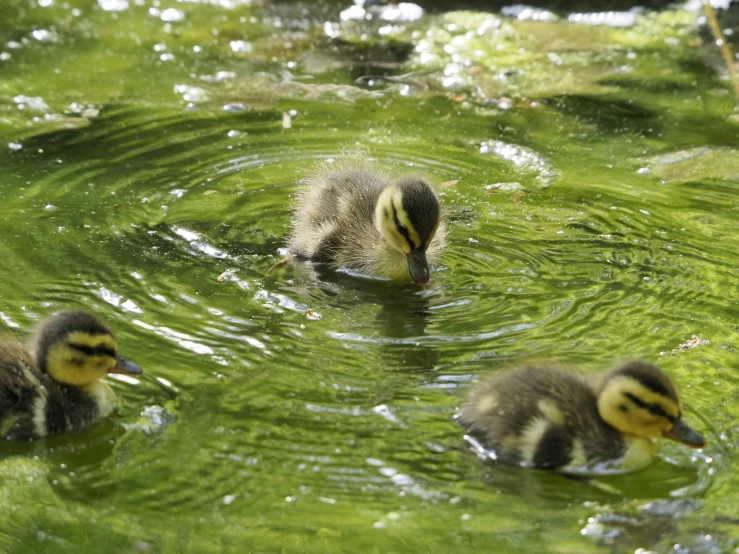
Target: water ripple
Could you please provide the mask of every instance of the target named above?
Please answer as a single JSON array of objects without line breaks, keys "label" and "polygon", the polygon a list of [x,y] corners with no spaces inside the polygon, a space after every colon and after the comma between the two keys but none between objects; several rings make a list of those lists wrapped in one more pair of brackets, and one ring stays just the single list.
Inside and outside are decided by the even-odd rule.
[{"label": "water ripple", "polygon": [[[261,529],[263,518],[308,517],[329,529],[349,512],[361,529],[392,528],[405,520],[388,506],[401,497],[409,519],[430,511],[440,520],[471,513],[486,530],[499,524],[501,501],[520,535],[530,537],[513,519],[527,520],[532,502],[562,514],[600,493],[541,477],[486,468],[461,448],[461,432],[450,416],[475,377],[527,358],[579,362],[594,372],[624,357],[655,358],[698,330],[712,342],[706,348],[660,359],[682,387],[687,406],[718,420],[713,383],[727,382],[739,284],[733,255],[738,247],[732,189],[722,182],[663,186],[657,177],[637,174],[630,162],[611,170],[581,172],[579,165],[602,163],[603,152],[553,155],[532,133],[492,138],[484,118],[465,116],[465,140],[437,138],[440,125],[423,106],[407,102],[402,121],[392,122],[370,101],[359,100],[365,117],[347,122],[332,106],[294,104],[298,114],[286,130],[276,109],[210,113],[106,107],[84,132],[67,131],[28,140],[1,190],[5,203],[1,249],[6,286],[0,319],[19,333],[53,310],[72,305],[102,313],[115,329],[124,351],[157,381],[114,382],[123,409],[107,428],[71,438],[61,457],[84,444],[94,452],[72,467],[55,470],[56,493],[66,498],[131,507],[143,518],[168,512],[199,513],[208,521],[235,521]],[[329,162],[348,148],[361,148],[394,174],[421,173],[439,186],[450,230],[449,246],[426,289],[289,266],[270,270],[281,259],[295,186],[322,162]],[[704,474],[704,462],[667,451],[675,463],[657,467],[653,496],[701,495],[716,477]],[[625,489],[638,498],[641,482]],[[587,519],[593,510],[580,507],[577,513]],[[547,126],[554,111],[536,120]],[[732,428],[728,416],[715,426]],[[520,187],[488,186],[516,182]]]}]

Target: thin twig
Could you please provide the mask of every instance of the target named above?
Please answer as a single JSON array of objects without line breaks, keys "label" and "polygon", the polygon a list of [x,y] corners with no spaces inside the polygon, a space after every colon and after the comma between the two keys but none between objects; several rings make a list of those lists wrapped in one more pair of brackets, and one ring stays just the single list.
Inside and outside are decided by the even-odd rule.
[{"label": "thin twig", "polygon": [[739,101],[739,77],[737,74],[734,63],[734,58],[718,22],[716,13],[709,0],[704,0],[704,10],[716,43],[724,59],[737,100]]}]

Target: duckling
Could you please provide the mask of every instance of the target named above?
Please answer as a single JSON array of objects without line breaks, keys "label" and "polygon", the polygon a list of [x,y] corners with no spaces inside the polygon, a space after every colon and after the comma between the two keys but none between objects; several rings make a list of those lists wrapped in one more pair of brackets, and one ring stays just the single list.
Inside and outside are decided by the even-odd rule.
[{"label": "duckling", "polygon": [[670,378],[655,365],[633,360],[613,369],[597,382],[591,382],[584,376],[560,369],[545,367],[526,367],[512,370],[479,382],[473,389],[455,417],[481,447],[493,449],[495,458],[504,463],[546,469],[555,469],[567,473],[600,473],[631,471],[647,466],[656,452],[655,440],[662,437],[678,441],[694,448],[703,448],[706,439],[683,421],[678,393]]},{"label": "duckling", "polygon": [[325,169],[307,181],[299,190],[291,235],[288,242],[291,254],[298,259],[328,264],[332,269],[347,268],[369,275],[400,281],[413,281],[418,284],[427,284],[430,275],[429,264],[437,264],[445,244],[445,231],[439,199],[430,184],[420,177],[408,176],[391,183],[385,174],[372,168],[355,156],[340,159],[335,170]]},{"label": "duckling", "polygon": [[123,358],[118,352],[118,344],[109,326],[96,316],[83,311],[60,311],[44,321],[37,327],[27,350],[17,341],[0,341],[0,436],[13,440],[33,440],[84,427],[110,414],[115,406],[115,395],[111,387],[100,380],[108,373],[138,375],[143,372],[139,366]]}]

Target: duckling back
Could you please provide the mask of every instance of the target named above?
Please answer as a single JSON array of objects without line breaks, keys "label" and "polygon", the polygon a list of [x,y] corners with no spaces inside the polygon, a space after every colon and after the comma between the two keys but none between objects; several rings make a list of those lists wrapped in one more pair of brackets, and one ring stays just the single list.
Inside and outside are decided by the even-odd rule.
[{"label": "duckling back", "polygon": [[[350,267],[356,267],[360,252],[367,256],[367,249],[375,250],[381,237],[374,224],[374,212],[377,201],[387,183],[386,176],[382,173],[364,168],[353,169],[345,168],[334,172],[323,171],[305,182],[298,192],[293,223],[293,231],[289,239],[289,249],[294,256],[303,259],[340,266],[345,264]],[[360,265],[366,265],[360,258]]]},{"label": "duckling back", "polygon": [[23,417],[23,407],[32,408],[42,382],[33,361],[21,344],[11,340],[0,341],[0,436],[6,437],[10,434],[11,429],[23,429],[23,435],[34,432],[32,417]]},{"label": "duckling back", "polygon": [[460,408],[457,421],[486,448],[491,449],[503,463],[550,469],[577,467],[618,459],[624,456],[627,446],[621,434],[600,418],[595,393],[587,381],[579,375],[555,368],[525,367],[500,374],[479,382],[473,389],[468,399]]}]

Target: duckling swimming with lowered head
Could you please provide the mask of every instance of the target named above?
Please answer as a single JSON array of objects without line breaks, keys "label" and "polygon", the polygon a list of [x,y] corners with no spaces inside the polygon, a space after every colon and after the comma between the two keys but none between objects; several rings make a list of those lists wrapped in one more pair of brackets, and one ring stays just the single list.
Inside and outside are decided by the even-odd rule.
[{"label": "duckling swimming with lowered head", "polygon": [[406,177],[394,182],[389,182],[385,173],[369,168],[367,163],[352,155],[339,160],[337,169],[331,171],[327,168],[307,181],[299,190],[293,222],[293,230],[288,242],[291,254],[298,259],[327,264],[334,269],[347,268],[368,275],[425,284],[430,276],[429,264],[437,264],[445,244],[445,228],[437,195],[427,181],[419,177]]},{"label": "duckling swimming with lowered head", "polygon": [[655,439],[663,437],[678,441],[694,448],[702,448],[705,444],[704,436],[689,427],[682,418],[679,396],[671,379],[657,367],[649,363],[634,361],[617,367],[609,372],[594,386],[582,375],[559,369],[544,367],[526,367],[502,373],[482,381],[475,386],[457,416],[459,422],[482,447],[493,450],[496,458],[505,463],[545,469],[554,469],[569,473],[595,473],[635,470],[648,465],[656,451]]},{"label": "duckling swimming with lowered head", "polygon": [[124,359],[118,352],[118,344],[109,326],[96,316],[82,311],[60,311],[41,323],[37,328],[27,350],[16,341],[0,341],[0,437],[19,440],[33,440],[84,427],[110,414],[115,406],[116,398],[112,388],[101,380],[107,373],[142,374],[140,366]]}]

